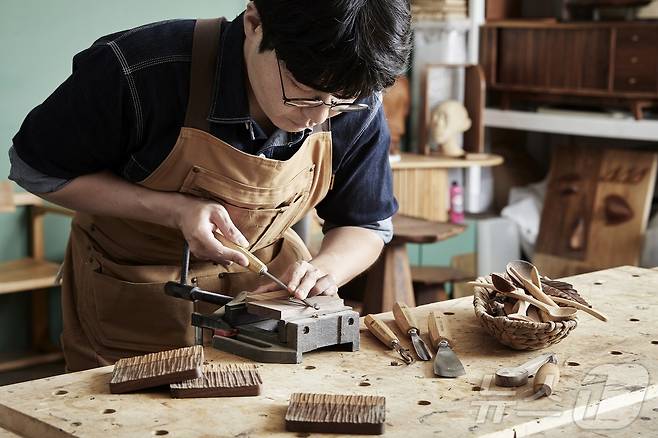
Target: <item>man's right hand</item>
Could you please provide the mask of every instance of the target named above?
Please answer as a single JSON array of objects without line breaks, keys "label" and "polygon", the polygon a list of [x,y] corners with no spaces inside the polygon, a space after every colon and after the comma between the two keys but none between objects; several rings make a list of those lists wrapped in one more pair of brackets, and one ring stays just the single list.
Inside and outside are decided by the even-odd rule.
[{"label": "man's right hand", "polygon": [[185,200],[181,207],[177,209],[176,220],[177,227],[181,230],[189,245],[191,253],[199,259],[212,261],[227,266],[234,262],[246,267],[249,262],[245,256],[239,252],[224,246],[215,238],[214,233],[219,231],[230,240],[244,247],[248,247],[249,243],[233,223],[226,209],[220,203],[190,196],[185,196]]}]

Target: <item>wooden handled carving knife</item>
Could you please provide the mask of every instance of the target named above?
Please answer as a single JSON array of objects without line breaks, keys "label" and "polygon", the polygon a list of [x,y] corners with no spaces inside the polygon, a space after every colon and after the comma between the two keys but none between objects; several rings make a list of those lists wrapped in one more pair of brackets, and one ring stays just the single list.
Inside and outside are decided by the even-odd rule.
[{"label": "wooden handled carving knife", "polygon": [[[214,235],[224,246],[237,251],[245,255],[248,261],[247,269],[259,275],[264,275],[273,281],[284,290],[288,290],[288,286],[275,276],[268,272],[267,265],[259,259],[247,249],[231,241],[222,234],[215,232]],[[307,306],[318,310],[319,308],[318,304],[312,304],[305,299],[300,300]]]},{"label": "wooden handled carving knife", "polygon": [[464,367],[451,347],[452,342],[449,327],[444,318],[437,312],[429,312],[428,322],[428,326],[431,343],[437,349],[437,353],[435,357],[433,370],[435,374],[441,377],[457,377],[465,374]]},{"label": "wooden handled carving knife", "polygon": [[418,356],[421,360],[427,361],[431,359],[431,354],[429,349],[420,336],[420,331],[416,322],[408,307],[403,303],[396,302],[393,307],[393,312],[396,323],[401,330],[409,335],[415,350]]}]

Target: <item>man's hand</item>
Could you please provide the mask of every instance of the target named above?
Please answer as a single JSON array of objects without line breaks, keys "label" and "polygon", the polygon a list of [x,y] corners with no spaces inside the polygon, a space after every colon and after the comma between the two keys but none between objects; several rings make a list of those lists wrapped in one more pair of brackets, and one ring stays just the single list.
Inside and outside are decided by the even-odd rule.
[{"label": "man's hand", "polygon": [[[294,297],[298,299],[304,299],[310,296],[323,295],[335,295],[338,291],[338,287],[332,276],[324,272],[312,264],[312,262],[298,261],[289,267],[287,271],[280,279],[287,285],[290,292],[294,293]],[[253,293],[262,293],[270,291],[280,290],[280,286],[273,282],[270,282],[254,290]]]},{"label": "man's hand", "polygon": [[176,219],[176,225],[182,232],[189,245],[191,253],[199,259],[213,261],[228,267],[233,261],[243,266],[248,266],[248,259],[239,252],[224,246],[215,238],[214,233],[216,229],[230,240],[242,246],[246,247],[250,244],[233,223],[226,209],[220,203],[187,196],[182,206],[177,210]]}]

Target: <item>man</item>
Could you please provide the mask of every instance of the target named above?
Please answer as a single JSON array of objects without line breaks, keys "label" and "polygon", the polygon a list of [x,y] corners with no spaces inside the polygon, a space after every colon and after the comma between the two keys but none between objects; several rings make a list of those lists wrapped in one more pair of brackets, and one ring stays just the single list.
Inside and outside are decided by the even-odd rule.
[{"label": "man", "polygon": [[[393,232],[390,218],[396,211],[388,162],[389,137],[378,92],[391,84],[404,68],[409,52],[410,18],[407,0],[370,0],[309,2],[304,0],[255,0],[232,22],[181,20],[156,23],[104,37],[74,58],[73,74],[42,104],[28,114],[10,149],[11,179],[45,199],[76,210],[63,272],[62,299],[64,325],[62,343],[69,369],[76,370],[109,364],[121,357],[192,344],[193,334],[189,322],[192,304],[164,295],[163,283],[179,278],[183,242],[187,240],[193,255],[189,278],[199,288],[232,294],[257,288],[259,279],[244,268],[245,256],[220,244],[216,232],[253,251],[300,298],[320,294],[335,294],[340,286],[372,264]],[[290,227],[314,207],[325,221],[325,236],[319,253],[314,259]]]}]

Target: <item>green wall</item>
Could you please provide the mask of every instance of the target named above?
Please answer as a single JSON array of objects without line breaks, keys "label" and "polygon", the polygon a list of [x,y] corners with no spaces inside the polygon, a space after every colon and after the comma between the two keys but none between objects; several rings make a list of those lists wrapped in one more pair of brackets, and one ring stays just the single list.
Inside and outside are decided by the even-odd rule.
[{"label": "green wall", "polygon": [[[231,20],[244,9],[245,0],[114,0],[107,3],[85,0],[1,0],[0,6],[0,140],[8,151],[11,141],[27,113],[46,98],[71,73],[71,61],[74,54],[88,47],[99,37],[113,32],[164,19],[224,16]],[[26,347],[29,336],[29,294],[0,295],[0,352],[19,350]],[[0,261],[10,260],[25,255],[27,246],[24,212],[19,210],[14,214],[0,214]],[[68,233],[68,221],[58,217],[49,217],[46,221],[46,245],[48,257],[53,260],[62,260]],[[53,338],[57,337],[60,331],[58,293],[52,294]],[[9,171],[8,153],[4,152],[0,154],[0,180],[5,179]]]}]

